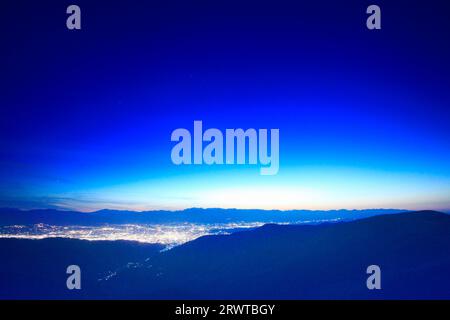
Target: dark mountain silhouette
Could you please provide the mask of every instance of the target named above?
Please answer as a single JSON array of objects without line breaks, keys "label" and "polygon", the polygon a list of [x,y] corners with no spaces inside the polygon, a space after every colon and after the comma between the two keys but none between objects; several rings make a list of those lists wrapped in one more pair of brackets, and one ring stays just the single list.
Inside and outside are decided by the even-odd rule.
[{"label": "dark mountain silhouette", "polygon": [[[142,268],[126,270],[106,283],[102,289],[115,295],[114,288],[120,287],[123,297],[145,298],[268,299],[415,299],[420,298],[427,299],[450,298],[450,215],[429,211],[421,212],[379,216],[351,222],[315,225],[266,225],[252,231],[235,233],[227,236],[206,236],[155,256]],[[380,265],[382,272],[382,290],[368,290],[366,286],[366,268],[373,264]]]},{"label": "dark mountain silhouette", "polygon": [[141,212],[113,210],[102,210],[89,213],[70,211],[60,211],[52,209],[34,210],[23,211],[21,210],[4,208],[0,210],[0,226],[15,225],[27,225],[41,223],[52,225],[81,225],[86,226],[90,225],[113,224],[151,224],[174,223],[216,223],[239,222],[261,222],[288,223],[310,221],[317,221],[337,219],[350,220],[357,219],[382,214],[387,214],[403,212],[405,210],[393,209],[344,210],[315,211],[307,210],[292,210],[288,211],[272,210],[212,209],[193,208],[179,211],[145,211]]},{"label": "dark mountain silhouette", "polygon": [[[253,230],[234,233],[230,235],[205,236],[165,252],[157,252],[160,247],[124,242],[91,242],[63,239],[34,240],[0,239],[1,257],[1,297],[68,298],[208,299],[410,299],[450,299],[450,215],[431,211],[377,216],[354,221],[313,225],[281,225],[269,224]],[[81,264],[83,275],[83,289],[79,292],[65,290],[66,275],[64,267],[69,264]],[[380,265],[382,274],[381,282],[382,290],[367,290],[366,285],[366,267],[373,264]],[[91,281],[106,270],[116,270],[118,274],[105,281]],[[139,260],[140,264],[127,264]]]},{"label": "dark mountain silhouette", "polygon": [[[141,262],[159,252],[164,246],[126,241],[91,241],[57,238],[52,239],[35,240],[19,239],[0,239],[0,299],[38,299],[85,298],[90,296],[97,290],[98,279],[103,278],[113,272],[121,269],[135,266],[134,262]],[[68,291],[66,285],[66,267],[74,264],[80,266],[82,275],[82,290]]]}]

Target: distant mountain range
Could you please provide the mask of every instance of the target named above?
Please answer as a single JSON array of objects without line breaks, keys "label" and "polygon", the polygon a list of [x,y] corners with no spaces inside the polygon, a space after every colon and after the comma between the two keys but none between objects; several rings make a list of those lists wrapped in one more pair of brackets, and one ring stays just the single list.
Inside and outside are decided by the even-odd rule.
[{"label": "distant mountain range", "polygon": [[[450,215],[431,211],[422,211],[390,215],[382,215],[354,221],[311,225],[282,225],[268,224],[253,230],[234,233],[230,235],[205,236],[167,251],[159,252],[160,247],[152,245],[141,245],[131,242],[91,242],[63,239],[32,240],[0,239],[1,268],[0,298],[73,298],[204,299],[450,299]],[[66,276],[64,266],[69,263],[80,264],[86,277],[82,291],[65,291]],[[366,286],[366,267],[375,264],[381,267],[381,290],[368,290]],[[93,280],[92,274],[103,273],[106,269],[109,276],[100,281]]]},{"label": "distant mountain range", "polygon": [[289,223],[306,222],[314,222],[328,220],[350,220],[359,219],[376,215],[397,213],[406,211],[399,209],[341,210],[318,211],[310,210],[292,210],[288,211],[272,210],[217,209],[208,209],[194,208],[177,211],[145,211],[141,212],[113,210],[102,210],[88,213],[71,211],[62,211],[50,209],[40,210],[32,210],[24,211],[16,209],[4,208],[0,210],[0,226],[11,225],[25,225],[41,223],[52,225],[83,225],[120,224],[153,224],[176,223],[198,223],[207,224],[237,222]]}]

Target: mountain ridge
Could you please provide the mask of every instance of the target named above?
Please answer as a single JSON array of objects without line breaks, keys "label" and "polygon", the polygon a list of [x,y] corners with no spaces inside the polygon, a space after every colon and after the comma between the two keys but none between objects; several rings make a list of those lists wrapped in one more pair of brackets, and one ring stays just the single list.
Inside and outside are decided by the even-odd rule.
[{"label": "mountain ridge", "polygon": [[[4,262],[0,267],[0,296],[8,298],[109,299],[450,299],[450,257],[449,253],[450,233],[450,214],[430,210],[424,211],[382,215],[357,220],[331,223],[292,225],[267,224],[255,229],[224,235],[210,235],[201,237],[166,251],[160,251],[162,247],[126,241],[86,241],[66,239],[29,240],[19,239],[0,239],[0,247]],[[69,291],[65,289],[65,266],[80,263],[88,279],[81,291]],[[367,277],[366,268],[375,264],[381,267],[381,290],[368,290],[366,286]],[[101,272],[103,281],[98,281]]]},{"label": "mountain ridge", "polygon": [[[219,299],[399,299],[422,298],[427,299],[450,298],[450,257],[447,252],[450,239],[450,215],[434,211],[419,211],[421,212],[379,216],[354,221],[313,225],[278,225],[268,224],[256,229],[227,235],[204,236],[153,257],[151,261],[140,269],[125,272],[112,279],[113,286],[125,287],[132,298]],[[370,291],[366,287],[366,268],[373,264],[380,265],[383,275],[383,290]],[[105,288],[112,289],[107,283]]]},{"label": "mountain ridge", "polygon": [[286,211],[274,210],[246,209],[223,209],[213,208],[209,209],[193,208],[176,211],[154,210],[156,211],[125,211],[105,209],[89,213],[73,211],[62,211],[54,209],[19,210],[15,209],[0,210],[0,225],[19,224],[32,224],[41,223],[59,225],[94,225],[112,223],[110,224],[140,223],[144,224],[177,223],[189,222],[194,223],[209,223],[207,224],[237,222],[288,223],[344,219],[357,219],[380,214],[392,214],[406,211],[398,209],[332,210],[290,210]]}]

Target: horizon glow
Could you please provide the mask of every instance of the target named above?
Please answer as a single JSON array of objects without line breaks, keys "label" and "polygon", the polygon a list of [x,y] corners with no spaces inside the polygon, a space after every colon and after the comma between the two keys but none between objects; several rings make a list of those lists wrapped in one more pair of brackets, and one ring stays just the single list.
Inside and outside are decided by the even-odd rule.
[{"label": "horizon glow", "polygon": [[[50,197],[49,206],[62,209],[82,211],[94,211],[102,209],[114,209],[139,211],[154,210],[179,210],[194,207],[209,208],[270,209],[287,210],[303,209],[316,210],[349,209],[394,208],[410,210],[420,210],[424,209],[447,210],[450,206],[449,194],[450,180],[426,175],[398,174],[384,172],[343,168],[305,168],[301,169],[293,169],[269,179],[260,176],[254,177],[256,169],[240,169],[239,174],[230,174],[225,170],[219,173],[212,172],[201,175],[189,175],[181,177],[163,178],[75,192]],[[231,173],[236,170],[230,169]]]}]

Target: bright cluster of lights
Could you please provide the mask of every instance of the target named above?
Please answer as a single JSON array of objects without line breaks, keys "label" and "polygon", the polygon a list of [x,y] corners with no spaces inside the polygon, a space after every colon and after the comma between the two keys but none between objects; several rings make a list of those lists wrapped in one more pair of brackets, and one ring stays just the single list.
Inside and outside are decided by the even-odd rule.
[{"label": "bright cluster of lights", "polygon": [[162,244],[170,247],[184,243],[205,235],[224,234],[229,234],[231,230],[238,228],[247,229],[261,226],[263,222],[254,222],[250,223],[203,224],[195,224],[189,223],[175,224],[138,225],[132,224],[91,226],[59,226],[43,224],[42,223],[29,226],[21,225],[6,226],[0,227],[0,238],[44,239],[45,238],[66,238],[88,240],[92,241],[97,240],[121,240],[136,241],[146,243]]}]

